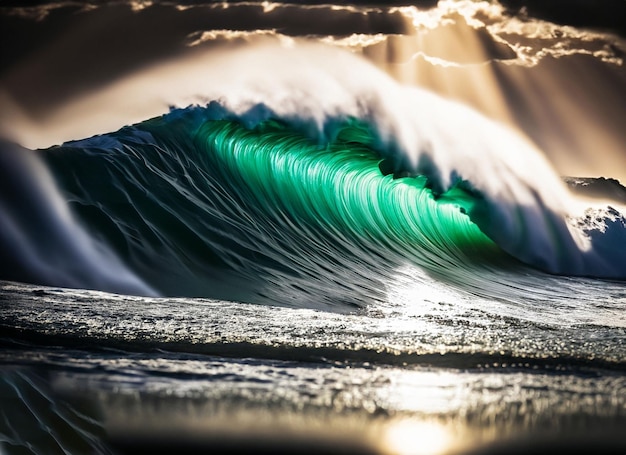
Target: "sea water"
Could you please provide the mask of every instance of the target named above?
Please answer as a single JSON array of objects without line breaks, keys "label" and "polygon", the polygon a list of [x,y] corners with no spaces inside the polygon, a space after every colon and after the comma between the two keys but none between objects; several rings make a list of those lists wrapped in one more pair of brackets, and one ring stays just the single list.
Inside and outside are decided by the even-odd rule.
[{"label": "sea water", "polygon": [[[117,127],[33,151],[9,140],[2,143],[0,342],[0,450],[9,453],[241,452],[422,453],[521,452],[555,450],[622,453],[624,449],[626,382],[626,223],[622,185],[600,178],[564,181],[539,148],[516,131],[462,104],[420,87],[403,85],[358,56],[317,44],[291,41],[256,44],[192,55],[174,66],[180,73],[150,67],[104,89],[109,103],[132,91],[144,116],[133,120],[128,112],[116,117]],[[611,189],[591,199],[591,187]],[[69,129],[79,132],[82,120],[76,117]],[[29,130],[15,120],[16,132]]]}]

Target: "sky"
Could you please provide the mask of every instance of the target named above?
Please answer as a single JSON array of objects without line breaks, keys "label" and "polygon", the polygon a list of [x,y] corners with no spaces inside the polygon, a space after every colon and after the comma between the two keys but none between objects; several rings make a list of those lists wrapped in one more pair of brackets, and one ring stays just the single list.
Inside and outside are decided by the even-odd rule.
[{"label": "sky", "polygon": [[[91,2],[4,2],[0,10],[0,136],[30,148],[40,148],[120,127],[130,121],[141,121],[143,99],[137,93],[135,116],[114,106],[120,101],[106,95],[113,86],[165,62],[169,64],[229,46],[274,39],[286,47],[300,40],[319,41],[362,56],[403,84],[417,85],[463,102],[525,134],[541,148],[562,175],[614,177],[626,183],[626,159],[624,154],[626,106],[625,31],[626,2],[503,0],[499,3],[461,0],[428,0],[413,2],[350,2],[335,6],[316,1],[281,3],[268,2],[126,1]],[[103,122],[100,118],[108,112],[115,121]]]}]

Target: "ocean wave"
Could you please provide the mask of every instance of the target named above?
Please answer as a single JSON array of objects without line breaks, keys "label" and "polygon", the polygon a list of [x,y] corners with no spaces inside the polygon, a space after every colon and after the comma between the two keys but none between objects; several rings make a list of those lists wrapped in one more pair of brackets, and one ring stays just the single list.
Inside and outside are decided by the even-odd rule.
[{"label": "ocean wave", "polygon": [[[3,248],[19,267],[4,267],[2,278],[140,294],[207,296],[241,301],[321,304],[343,302],[359,306],[376,299],[385,283],[393,279],[393,271],[409,264],[431,277],[474,292],[484,288],[485,275],[527,274],[527,267],[549,273],[615,279],[626,279],[626,263],[619,248],[626,237],[626,220],[618,210],[596,211],[592,225],[587,214],[575,213],[575,199],[541,153],[520,135],[460,104],[421,89],[401,86],[362,60],[319,46],[302,46],[296,50],[255,47],[232,52],[212,81],[235,77],[227,85],[194,95],[197,103],[119,130],[36,152],[5,150],[3,171],[17,176],[3,193]],[[270,58],[261,74],[240,74],[242,61],[261,68],[259,58]],[[30,201],[32,209],[24,211],[23,202]],[[39,236],[44,225],[50,238]]]}]

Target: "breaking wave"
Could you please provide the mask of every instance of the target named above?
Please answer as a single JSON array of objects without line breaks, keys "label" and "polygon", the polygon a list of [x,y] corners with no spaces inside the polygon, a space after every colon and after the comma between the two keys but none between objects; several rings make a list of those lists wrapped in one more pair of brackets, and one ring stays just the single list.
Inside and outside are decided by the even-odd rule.
[{"label": "breaking wave", "polygon": [[[536,148],[516,133],[462,105],[420,89],[402,86],[355,57],[316,47],[296,53],[304,64],[287,66],[290,50],[270,54],[279,64],[266,64],[260,73],[241,75],[221,91],[213,87],[186,107],[171,107],[168,113],[112,132],[34,152],[5,142],[2,152],[4,181],[0,240],[5,257],[0,278],[126,293],[205,297],[293,305],[347,304],[360,306],[377,297],[396,271],[408,265],[430,278],[476,293],[486,292],[486,280],[502,281],[511,287],[518,276],[545,273],[625,280],[626,220],[617,208],[607,207],[581,213],[574,197]],[[327,52],[332,65],[322,63]]]}]

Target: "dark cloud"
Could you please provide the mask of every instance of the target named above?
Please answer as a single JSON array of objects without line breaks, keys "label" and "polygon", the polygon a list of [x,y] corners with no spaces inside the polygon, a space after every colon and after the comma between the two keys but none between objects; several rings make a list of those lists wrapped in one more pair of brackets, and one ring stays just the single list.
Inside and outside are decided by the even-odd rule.
[{"label": "dark cloud", "polygon": [[500,0],[501,4],[507,8],[511,14],[525,14],[533,17],[550,21],[558,24],[606,30],[618,33],[626,37],[626,2],[622,0],[602,0],[598,1],[588,0]]},{"label": "dark cloud", "polygon": [[237,30],[241,31],[272,30],[287,36],[338,36],[354,34],[397,34],[406,32],[406,21],[400,13],[380,10],[370,10],[365,14],[351,9],[322,6],[309,9],[289,4],[266,12],[262,4],[237,3],[227,8],[210,4],[191,8],[178,8],[172,4],[158,3],[137,10],[129,3],[111,3],[97,8],[86,8],[84,4],[68,4],[52,7],[48,4],[40,15],[35,11],[16,10],[6,7],[0,9],[0,38],[2,57],[0,61],[0,83],[21,103],[30,107],[31,112],[96,88],[101,85],[147,65],[187,52],[190,35],[207,30]]}]

